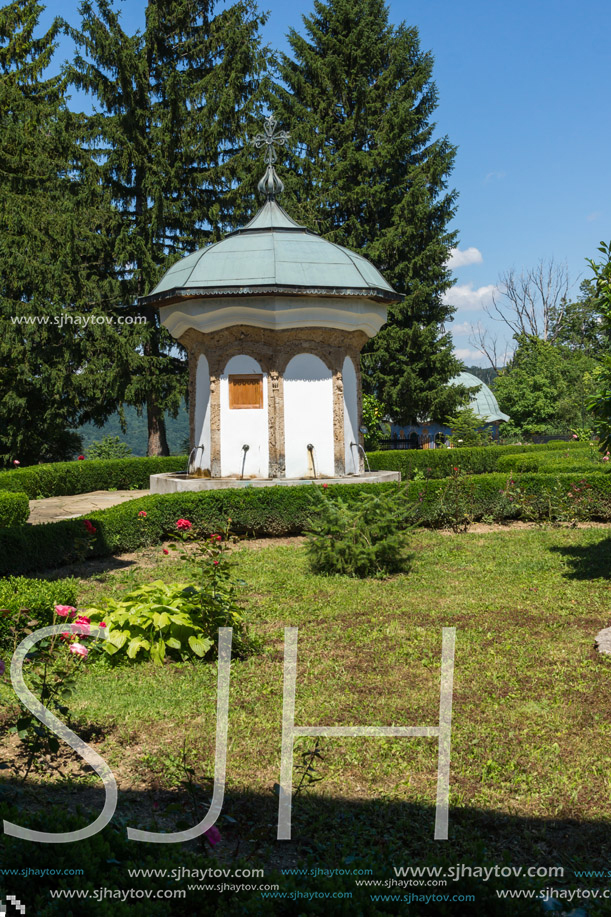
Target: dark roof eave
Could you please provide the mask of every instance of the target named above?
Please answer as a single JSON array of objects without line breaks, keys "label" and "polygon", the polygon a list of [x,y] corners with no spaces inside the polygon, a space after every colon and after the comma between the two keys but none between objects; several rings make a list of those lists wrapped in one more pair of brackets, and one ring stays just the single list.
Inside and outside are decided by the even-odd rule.
[{"label": "dark roof eave", "polygon": [[208,298],[226,296],[249,296],[266,295],[289,296],[299,295],[306,296],[337,297],[360,297],[380,302],[394,303],[404,301],[405,295],[379,288],[362,288],[306,287],[295,285],[264,285],[260,286],[252,285],[247,287],[191,288],[175,288],[155,294],[151,294],[139,298],[139,304],[144,306],[149,305],[164,306],[195,298]]}]

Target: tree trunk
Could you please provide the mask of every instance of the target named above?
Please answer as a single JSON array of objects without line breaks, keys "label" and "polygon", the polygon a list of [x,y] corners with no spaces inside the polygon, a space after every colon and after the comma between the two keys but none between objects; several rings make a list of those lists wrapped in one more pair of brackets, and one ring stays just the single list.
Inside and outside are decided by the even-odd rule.
[{"label": "tree trunk", "polygon": [[147,397],[148,448],[147,451],[147,456],[169,456],[169,450],[167,441],[164,415],[153,396],[150,393]]}]

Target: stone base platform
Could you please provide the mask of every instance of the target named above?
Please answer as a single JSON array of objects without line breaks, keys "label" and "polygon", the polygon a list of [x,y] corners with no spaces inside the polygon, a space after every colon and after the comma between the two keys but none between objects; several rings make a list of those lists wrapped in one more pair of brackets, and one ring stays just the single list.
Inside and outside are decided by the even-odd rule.
[{"label": "stone base platform", "polygon": [[324,484],[360,484],[398,482],[402,479],[400,472],[388,471],[374,471],[356,475],[350,475],[339,477],[296,479],[277,478],[273,479],[251,479],[190,477],[183,473],[163,473],[150,476],[150,494],[165,494],[181,492],[194,492],[247,487],[297,486],[309,484],[314,484],[320,486]]}]

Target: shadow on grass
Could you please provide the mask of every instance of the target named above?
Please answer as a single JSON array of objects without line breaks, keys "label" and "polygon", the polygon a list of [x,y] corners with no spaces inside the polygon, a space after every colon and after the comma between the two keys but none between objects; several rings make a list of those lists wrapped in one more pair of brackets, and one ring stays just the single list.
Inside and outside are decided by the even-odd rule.
[{"label": "shadow on grass", "polygon": [[[193,796],[181,790],[146,789],[121,791],[114,819],[98,836],[76,843],[47,846],[0,835],[0,894],[14,894],[38,915],[104,915],[231,914],[319,914],[500,915],[541,914],[541,901],[499,900],[496,890],[591,887],[604,883],[576,878],[575,870],[607,869],[611,854],[610,822],[560,818],[529,818],[464,806],[450,809],[449,841],[433,841],[434,806],[402,801],[338,799],[312,793],[294,799],[291,841],[276,841],[277,799],[273,793],[228,791],[218,823],[222,840],[213,849],[204,838],[184,844],[138,843],[127,839],[126,826],[162,832],[190,827],[206,814],[210,787],[201,787]],[[95,786],[23,787],[6,778],[0,781],[0,816],[15,823],[46,831],[68,831],[92,822],[102,809],[105,793]],[[93,891],[102,887],[119,891],[186,891],[183,899],[146,900],[71,901],[51,899],[51,889]],[[484,878],[464,872],[445,873],[447,881],[422,882],[415,876],[398,879],[393,867],[428,866],[455,870],[459,864],[508,870]],[[473,895],[474,901],[372,901],[371,894]],[[564,867],[564,874],[530,880],[510,874],[507,867]],[[82,876],[25,876],[19,871],[82,868]],[[259,885],[277,885],[286,900],[263,898]],[[210,886],[220,883],[251,886],[232,895]],[[234,869],[264,869],[262,876],[235,878]],[[229,871],[206,879],[192,871],[212,868]],[[167,870],[166,874],[130,876],[129,869]],[[385,887],[359,886],[365,875],[368,881],[395,882]],[[336,892],[351,893],[350,903],[328,897]],[[610,911],[592,908],[591,917]],[[294,875],[295,869],[310,870],[309,874]],[[322,895],[308,899],[309,892]]]},{"label": "shadow on grass", "polygon": [[611,579],[611,537],[606,537],[595,543],[586,545],[554,546],[549,549],[553,552],[558,553],[567,559],[569,570],[566,574],[568,577],[582,580],[603,579]]}]

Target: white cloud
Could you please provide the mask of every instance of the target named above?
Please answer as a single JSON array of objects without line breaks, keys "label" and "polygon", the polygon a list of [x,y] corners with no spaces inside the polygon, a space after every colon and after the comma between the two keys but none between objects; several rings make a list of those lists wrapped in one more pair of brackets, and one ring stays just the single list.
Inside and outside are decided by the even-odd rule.
[{"label": "white cloud", "polygon": [[472,333],[472,324],[466,321],[465,322],[457,323],[454,322],[448,323],[448,330],[450,330],[454,336],[459,335],[464,335]]},{"label": "white cloud", "polygon": [[454,353],[457,358],[470,365],[487,365],[487,361],[484,355],[480,351],[466,348],[455,348]]},{"label": "white cloud", "polygon": [[472,264],[483,263],[483,258],[481,252],[475,247],[470,247],[463,251],[457,248],[451,250],[447,263],[448,267],[455,269]]},{"label": "white cloud", "polygon": [[506,171],[492,171],[487,173],[484,179],[484,183],[489,183],[493,181],[500,181],[506,177]]},{"label": "white cloud", "polygon": [[593,222],[599,219],[602,214],[601,211],[595,211],[591,213],[590,212],[586,218],[588,222]]},{"label": "white cloud", "polygon": [[491,305],[493,295],[498,292],[498,288],[493,284],[483,286],[474,289],[472,283],[466,284],[458,284],[454,286],[445,293],[443,298],[445,302],[455,307],[461,311],[480,311],[486,306]]}]

